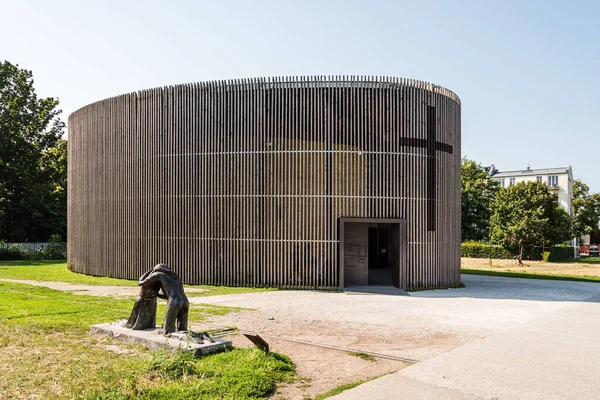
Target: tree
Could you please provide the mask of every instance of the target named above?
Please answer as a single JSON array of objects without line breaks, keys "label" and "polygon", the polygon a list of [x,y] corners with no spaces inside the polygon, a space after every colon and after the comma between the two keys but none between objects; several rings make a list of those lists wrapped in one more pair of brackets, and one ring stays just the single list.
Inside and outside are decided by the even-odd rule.
[{"label": "tree", "polygon": [[559,205],[557,196],[549,191],[546,185],[538,182],[522,182],[515,185],[500,189],[492,205],[492,214],[490,222],[492,239],[506,248],[521,253],[521,248],[544,247],[549,247],[569,240],[572,236],[572,220],[566,211]]},{"label": "tree", "polygon": [[474,161],[463,158],[461,164],[461,235],[462,241],[471,240],[479,241],[488,239],[489,235],[489,224],[491,213],[490,205],[499,189],[499,183],[493,179],[489,179],[488,172],[480,165]]},{"label": "tree", "polygon": [[590,194],[588,185],[575,178],[573,185],[573,198],[572,202],[573,212],[573,226],[574,236],[580,238],[589,233],[598,229],[598,222],[600,219],[600,194],[596,193]]},{"label": "tree", "polygon": [[0,239],[15,241],[28,241],[47,240],[52,233],[64,234],[66,221],[66,196],[64,202],[57,185],[66,190],[66,159],[63,154],[67,144],[60,141],[64,125],[58,117],[61,111],[57,109],[58,100],[53,98],[38,98],[34,90],[32,73],[8,62],[0,62]]}]

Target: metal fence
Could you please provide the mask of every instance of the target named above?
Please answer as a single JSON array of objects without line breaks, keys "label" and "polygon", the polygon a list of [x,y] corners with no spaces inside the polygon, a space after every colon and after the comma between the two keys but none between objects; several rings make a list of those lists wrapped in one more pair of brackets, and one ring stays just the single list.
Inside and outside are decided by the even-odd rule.
[{"label": "metal fence", "polygon": [[18,243],[12,242],[0,242],[0,249],[4,250],[5,249],[17,248],[20,252],[21,251],[37,252],[49,246],[60,246],[66,257],[67,249],[67,243],[65,242],[60,243],[52,242],[22,242]]},{"label": "metal fence", "polygon": [[12,242],[0,242],[0,249],[12,248],[16,248],[22,251],[29,251],[36,252],[43,249],[49,245],[56,246],[60,245],[64,250],[66,254],[67,244],[66,242],[61,243],[51,242],[22,242],[18,243]]}]

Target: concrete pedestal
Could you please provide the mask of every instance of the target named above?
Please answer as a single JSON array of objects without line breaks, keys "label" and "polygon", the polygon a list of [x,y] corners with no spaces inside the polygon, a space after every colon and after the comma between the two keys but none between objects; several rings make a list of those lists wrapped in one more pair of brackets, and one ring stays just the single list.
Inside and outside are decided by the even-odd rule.
[{"label": "concrete pedestal", "polygon": [[142,345],[152,349],[160,349],[167,348],[175,350],[179,348],[187,350],[199,356],[223,351],[231,347],[231,342],[227,340],[216,338],[210,338],[215,342],[209,342],[206,340],[202,343],[196,343],[184,333],[180,333],[172,334],[172,337],[166,337],[160,333],[159,328],[144,330],[134,330],[124,327],[120,322],[112,323],[98,324],[90,327],[90,334],[95,335],[106,335],[130,344]]}]

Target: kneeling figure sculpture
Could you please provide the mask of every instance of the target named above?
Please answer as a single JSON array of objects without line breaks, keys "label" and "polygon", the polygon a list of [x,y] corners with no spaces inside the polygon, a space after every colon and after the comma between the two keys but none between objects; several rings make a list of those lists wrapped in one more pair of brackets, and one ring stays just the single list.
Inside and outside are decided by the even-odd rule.
[{"label": "kneeling figure sculpture", "polygon": [[159,297],[167,300],[167,307],[164,322],[162,329],[165,335],[178,331],[187,331],[189,304],[187,297],[185,295],[182,283],[179,277],[166,264],[157,264],[154,268],[140,277],[138,284],[141,286],[140,293],[135,303],[131,314],[125,326],[134,330],[154,329],[156,324],[156,312],[157,302],[156,298]]}]

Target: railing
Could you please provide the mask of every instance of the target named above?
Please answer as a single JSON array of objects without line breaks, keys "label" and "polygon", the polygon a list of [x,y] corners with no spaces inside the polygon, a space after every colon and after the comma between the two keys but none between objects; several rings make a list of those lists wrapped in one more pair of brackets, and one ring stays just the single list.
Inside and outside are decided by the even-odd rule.
[{"label": "railing", "polygon": [[0,242],[0,250],[8,249],[12,248],[16,248],[21,251],[37,252],[45,248],[50,245],[53,246],[61,246],[66,255],[67,243],[65,242],[60,243],[52,242],[23,242],[19,243],[5,242]]}]

